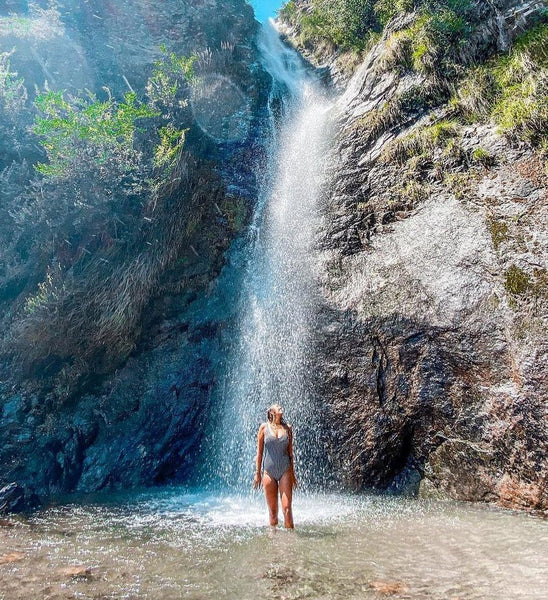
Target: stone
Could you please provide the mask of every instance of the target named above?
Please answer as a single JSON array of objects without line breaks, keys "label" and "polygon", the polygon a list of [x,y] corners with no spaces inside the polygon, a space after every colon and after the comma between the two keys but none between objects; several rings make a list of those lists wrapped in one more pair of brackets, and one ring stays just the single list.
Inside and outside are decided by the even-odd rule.
[{"label": "stone", "polygon": [[22,512],[35,509],[40,505],[40,500],[35,494],[26,490],[16,482],[13,482],[0,489],[0,514]]},{"label": "stone", "polygon": [[14,552],[4,555],[0,555],[0,565],[2,564],[6,564],[20,561],[21,560],[25,557],[25,554],[21,552]]},{"label": "stone", "polygon": [[[126,228],[123,242],[134,240],[133,255],[123,256],[122,265],[138,264],[152,246],[157,270],[140,305],[128,311],[131,331],[118,353],[96,333],[97,318],[90,318],[85,325],[95,331],[91,336],[73,326],[72,317],[59,317],[58,326],[49,323],[38,337],[43,343],[42,351],[19,337],[25,326],[3,336],[11,352],[17,339],[23,348],[21,358],[13,361],[20,373],[2,356],[0,363],[0,487],[16,480],[19,487],[0,495],[0,510],[11,512],[31,508],[31,490],[45,498],[54,493],[154,485],[186,480],[203,431],[197,424],[205,421],[223,350],[222,329],[234,305],[212,294],[216,280],[227,261],[227,252],[249,220],[259,192],[256,166],[265,159],[270,118],[268,103],[272,80],[260,63],[255,37],[260,29],[246,0],[167,0],[152,7],[126,0],[117,1],[115,12],[107,1],[98,0],[93,10],[104,17],[90,20],[86,3],[68,9],[61,6],[29,13],[17,2],[11,20],[23,19],[36,35],[16,34],[21,28],[5,26],[0,33],[3,48],[15,48],[10,64],[31,91],[47,82],[51,90],[87,89],[101,96],[106,88],[119,101],[131,85],[141,99],[145,97],[145,86],[165,43],[168,54],[209,56],[195,64],[205,80],[242,95],[245,118],[235,111],[229,121],[244,124],[236,139],[218,141],[197,122],[196,100],[188,89],[184,92],[195,105],[180,111],[180,125],[194,131],[187,137],[178,175],[144,218],[134,216],[151,200],[147,192],[133,204],[118,203],[110,221]],[[22,167],[35,162],[35,139],[27,150],[13,144],[0,135],[0,172],[18,160],[17,180],[36,176]],[[27,280],[35,285],[46,276],[49,260],[29,258],[15,277],[6,302],[20,303]],[[76,210],[70,218],[76,243],[67,241],[55,250],[66,266],[88,242],[93,225],[81,225],[88,217]],[[157,238],[145,243],[143,229],[159,225]],[[154,132],[142,130],[140,145]],[[87,358],[75,357],[86,345]],[[29,122],[17,130],[22,134],[31,124],[31,110]],[[1,323],[12,317],[8,306]],[[12,195],[3,184],[2,198]],[[10,277],[1,275],[2,287]],[[69,337],[74,343],[67,352],[67,345]]]},{"label": "stone", "polygon": [[93,577],[91,568],[87,567],[83,565],[73,565],[58,569],[57,574],[65,578],[74,579],[78,579],[91,580]]},{"label": "stone", "polygon": [[369,587],[383,595],[391,595],[403,593],[407,591],[407,587],[403,583],[399,582],[392,582],[377,580],[379,581],[372,581],[369,583]]},{"label": "stone", "polygon": [[[419,125],[446,117],[446,105],[414,114],[402,111],[373,135],[359,135],[365,119],[394,100],[395,95],[418,84],[413,75],[401,74],[397,84],[382,71],[383,39],[363,59],[336,108],[340,125],[322,212],[322,223],[315,242],[319,293],[322,298],[313,351],[318,387],[334,434],[327,447],[332,471],[344,487],[356,489],[381,488],[396,492],[475,501],[497,502],[504,506],[541,512],[548,510],[546,487],[548,428],[544,401],[548,396],[548,287],[546,282],[548,231],[547,181],[542,161],[533,150],[510,144],[493,125],[462,126],[464,156],[480,148],[496,157],[494,163],[471,168],[457,151],[441,168],[442,151],[432,151],[414,163],[413,193],[401,183],[407,168],[381,158],[388,145],[411,134]],[[519,0],[505,0],[497,10],[483,1],[474,6],[485,13],[465,56],[481,61],[487,48],[508,46],[515,35],[511,28],[511,12]],[[507,273],[521,273],[525,283],[519,295],[511,291]],[[494,30],[501,36],[492,40]]]}]

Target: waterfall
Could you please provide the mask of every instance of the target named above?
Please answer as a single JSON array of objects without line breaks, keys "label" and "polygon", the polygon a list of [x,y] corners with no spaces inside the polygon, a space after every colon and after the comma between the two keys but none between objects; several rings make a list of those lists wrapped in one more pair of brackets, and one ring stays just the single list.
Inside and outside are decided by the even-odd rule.
[{"label": "waterfall", "polygon": [[257,432],[260,422],[266,420],[266,408],[276,402],[283,406],[287,422],[294,426],[296,475],[303,487],[321,484],[325,478],[321,425],[318,415],[322,407],[314,392],[313,380],[314,367],[310,362],[310,345],[316,311],[316,300],[311,249],[314,231],[318,223],[317,209],[329,136],[328,113],[330,106],[319,84],[294,51],[283,44],[272,22],[264,24],[259,42],[264,66],[273,78],[270,106],[272,133],[267,171],[264,175],[264,185],[246,237],[237,312],[237,325],[211,422],[202,449],[202,484],[210,483],[243,491],[250,488],[253,474]]}]

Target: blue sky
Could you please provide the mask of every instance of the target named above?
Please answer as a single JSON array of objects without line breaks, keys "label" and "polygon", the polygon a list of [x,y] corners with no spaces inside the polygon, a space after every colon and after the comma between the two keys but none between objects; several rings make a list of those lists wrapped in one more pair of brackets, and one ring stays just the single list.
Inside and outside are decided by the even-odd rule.
[{"label": "blue sky", "polygon": [[254,8],[256,17],[261,22],[266,20],[270,16],[274,17],[277,9],[283,4],[282,0],[250,0],[250,2]]}]

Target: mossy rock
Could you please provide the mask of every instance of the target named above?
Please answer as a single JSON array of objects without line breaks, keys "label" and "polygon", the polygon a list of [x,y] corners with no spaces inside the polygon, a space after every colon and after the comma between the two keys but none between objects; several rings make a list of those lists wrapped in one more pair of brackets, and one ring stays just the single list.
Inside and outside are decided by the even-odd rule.
[{"label": "mossy rock", "polygon": [[531,287],[531,280],[528,274],[515,265],[511,265],[505,273],[505,287],[508,292],[515,295],[522,295],[527,293]]}]

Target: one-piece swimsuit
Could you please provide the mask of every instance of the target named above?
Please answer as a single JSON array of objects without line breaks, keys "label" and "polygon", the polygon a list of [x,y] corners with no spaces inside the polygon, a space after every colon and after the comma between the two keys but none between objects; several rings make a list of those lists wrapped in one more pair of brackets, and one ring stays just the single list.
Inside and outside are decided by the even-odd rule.
[{"label": "one-piece swimsuit", "polygon": [[278,482],[290,466],[290,458],[288,452],[289,438],[287,432],[278,438],[272,431],[268,423],[265,429],[264,448],[265,446],[264,464],[264,470],[273,478]]}]

